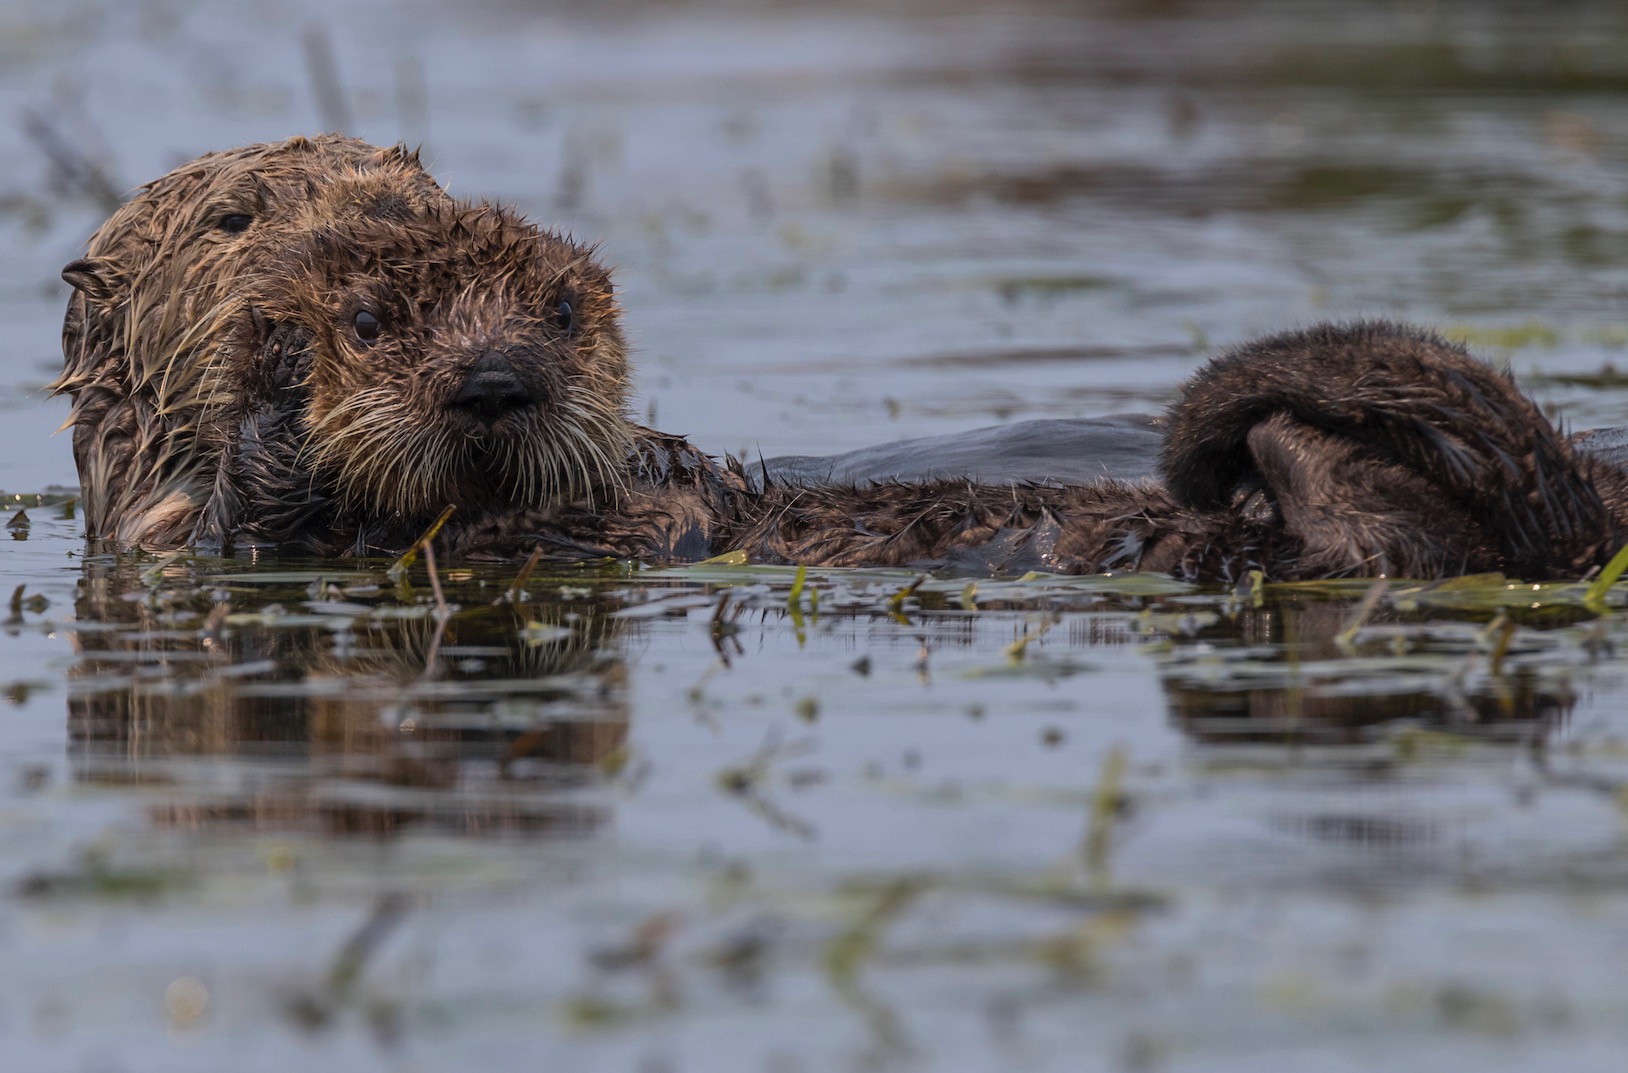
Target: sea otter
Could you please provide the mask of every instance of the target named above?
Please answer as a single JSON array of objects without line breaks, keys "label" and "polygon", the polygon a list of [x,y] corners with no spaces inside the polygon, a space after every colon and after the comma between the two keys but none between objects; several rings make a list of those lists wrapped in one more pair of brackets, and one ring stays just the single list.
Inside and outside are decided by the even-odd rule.
[{"label": "sea otter", "polygon": [[382,149],[351,138],[327,135],[206,154],[140,189],[92,237],[85,257],[68,264],[62,275],[73,287],[63,328],[64,370],[52,387],[73,397],[74,454],[79,470],[88,532],[124,545],[176,546],[190,539],[222,454],[223,414],[241,392],[227,344],[242,308],[236,292],[247,275],[287,242],[287,235],[361,211],[409,216],[449,199],[411,153],[398,148]]},{"label": "sea otter", "polygon": [[452,554],[691,561],[738,549],[759,561],[833,565],[945,563],[981,571],[1151,569],[1196,579],[1232,579],[1256,568],[1277,579],[1384,573],[1424,576],[1497,569],[1532,578],[1580,574],[1612,553],[1628,529],[1628,485],[1618,468],[1577,451],[1507,378],[1429,333],[1381,322],[1321,327],[1262,340],[1217,358],[1186,387],[1169,413],[1158,481],[1107,481],[1065,486],[952,479],[790,482],[703,454],[683,439],[640,427],[628,414],[628,359],[610,275],[590,249],[500,207],[450,199],[410,154],[331,136],[208,155],[152,183],[114,216],[63,275],[74,288],[64,328],[65,371],[55,387],[70,395],[89,537],[139,547],[272,548],[323,555],[396,553],[451,507],[439,544]]}]

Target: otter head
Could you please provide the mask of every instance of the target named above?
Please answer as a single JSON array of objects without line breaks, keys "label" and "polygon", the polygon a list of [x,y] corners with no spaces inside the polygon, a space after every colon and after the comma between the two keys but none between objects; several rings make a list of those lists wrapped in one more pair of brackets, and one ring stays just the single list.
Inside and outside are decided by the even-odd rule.
[{"label": "otter head", "polygon": [[89,537],[149,546],[174,546],[184,542],[207,498],[219,461],[235,388],[221,378],[238,311],[240,287],[296,234],[387,200],[405,214],[448,199],[412,153],[334,135],[257,145],[205,155],[144,186],[95,233],[84,257],[66,266],[62,276],[73,287],[63,329],[64,367],[52,388],[73,398],[74,443]]},{"label": "otter head", "polygon": [[[304,348],[295,380],[303,401],[301,467],[333,492],[343,512],[360,522],[429,520],[448,505],[481,510],[535,507],[614,493],[625,471],[629,437],[626,348],[609,274],[587,249],[498,207],[445,203],[404,215],[396,205],[311,230],[293,243],[246,288],[259,338],[299,339]],[[287,363],[286,347],[245,347],[246,361]],[[244,377],[274,384],[263,370]]]},{"label": "otter head", "polygon": [[344,135],[321,135],[206,154],[145,185],[98,229],[88,245],[87,255],[64,266],[63,279],[92,304],[127,303],[139,297],[144,287],[185,282],[213,291],[229,285],[237,270],[294,230],[377,205],[381,196],[388,193],[404,209],[446,199],[446,195],[422,167],[417,154],[398,147],[380,148]]}]

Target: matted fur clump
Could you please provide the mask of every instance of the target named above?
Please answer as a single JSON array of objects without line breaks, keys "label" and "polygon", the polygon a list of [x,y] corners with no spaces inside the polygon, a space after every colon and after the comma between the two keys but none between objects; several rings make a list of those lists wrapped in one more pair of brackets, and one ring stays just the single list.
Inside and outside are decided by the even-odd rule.
[{"label": "matted fur clump", "polygon": [[947,480],[782,484],[703,454],[683,439],[642,428],[628,416],[628,358],[610,276],[591,250],[500,207],[450,199],[410,153],[328,135],[207,155],[144,187],[104,225],[63,275],[74,288],[64,326],[65,368],[55,387],[70,396],[89,537],[126,547],[279,548],[323,555],[399,552],[449,506],[453,520],[438,539],[450,554],[693,560],[740,548],[759,561],[841,565],[943,564],[989,571],[1151,569],[1202,579],[1396,573],[1421,577],[1498,568],[1531,577],[1579,574],[1616,548],[1628,509],[1628,487],[1618,469],[1578,453],[1509,379],[1431,335],[1379,321],[1266,338],[1221,357],[1198,375],[1170,412],[1161,483],[1106,481],[1078,488]]}]

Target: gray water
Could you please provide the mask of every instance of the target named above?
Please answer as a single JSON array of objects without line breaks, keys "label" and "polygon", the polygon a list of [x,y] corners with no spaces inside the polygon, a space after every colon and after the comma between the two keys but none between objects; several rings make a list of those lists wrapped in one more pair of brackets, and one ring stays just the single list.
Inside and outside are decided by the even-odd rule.
[{"label": "gray water", "polygon": [[[449,614],[439,614],[423,562],[399,585],[386,564],[87,557],[67,492],[74,478],[61,401],[46,400],[65,290],[57,278],[119,192],[204,150],[338,125],[372,140],[422,142],[433,171],[459,195],[494,197],[603,245],[638,349],[638,410],[659,427],[744,456],[821,455],[1006,422],[1155,411],[1205,354],[1263,332],[1328,318],[1386,314],[1438,325],[1517,374],[1576,427],[1627,422],[1628,11],[1615,4],[1302,3],[933,5],[110,3],[0,3],[0,483],[10,503],[0,666],[0,1068],[24,1070],[544,1069],[595,1070],[1619,1070],[1628,1052],[1628,733],[1621,597],[1597,615],[1580,585],[1524,586],[1494,578],[1374,591],[1343,585],[1204,592],[1155,578],[995,580],[856,571],[794,573],[732,566],[542,572],[505,601],[513,570],[440,563]],[[319,91],[305,40],[332,54],[340,92]]]}]

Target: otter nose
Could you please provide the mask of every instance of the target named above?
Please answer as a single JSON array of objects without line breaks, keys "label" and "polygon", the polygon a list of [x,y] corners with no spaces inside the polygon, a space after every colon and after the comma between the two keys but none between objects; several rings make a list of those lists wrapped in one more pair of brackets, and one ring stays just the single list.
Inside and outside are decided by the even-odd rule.
[{"label": "otter nose", "polygon": [[471,368],[459,390],[451,401],[451,406],[465,410],[489,424],[507,413],[530,404],[533,400],[532,395],[518,375],[512,363],[500,353],[491,351],[483,355]]}]

